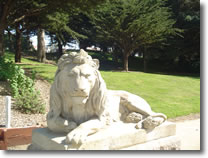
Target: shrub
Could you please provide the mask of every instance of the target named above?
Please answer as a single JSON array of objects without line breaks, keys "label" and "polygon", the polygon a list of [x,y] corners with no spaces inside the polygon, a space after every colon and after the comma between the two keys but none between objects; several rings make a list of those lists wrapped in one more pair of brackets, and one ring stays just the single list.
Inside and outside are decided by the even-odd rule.
[{"label": "shrub", "polygon": [[23,94],[22,93],[23,90],[27,90],[31,92],[34,91],[35,91],[34,86],[34,80],[33,80],[26,76],[24,70],[20,67],[16,65],[15,64],[13,72],[13,76],[7,80],[9,81],[11,86],[12,92],[13,95],[16,96],[19,94]]},{"label": "shrub", "polygon": [[26,76],[24,71],[20,66],[16,65],[11,61],[7,61],[4,57],[0,57],[0,80],[5,80],[9,82],[12,92],[13,97],[15,98],[16,108],[17,110],[18,108],[21,112],[28,113],[44,113],[45,106],[42,102],[40,98],[40,94],[39,91],[35,90],[34,86],[34,82],[35,76],[34,78],[35,72],[32,79]]},{"label": "shrub", "polygon": [[39,91],[31,91],[25,90],[27,91],[22,91],[21,96],[19,93],[15,98],[15,102],[16,106],[15,107],[16,109],[22,111],[20,112],[30,114],[35,113],[45,113],[45,107],[40,98],[40,94]]},{"label": "shrub", "polygon": [[14,71],[15,64],[11,61],[5,61],[7,60],[3,57],[0,57],[0,80],[5,81],[10,78],[12,78],[12,77],[14,73],[13,71]]}]

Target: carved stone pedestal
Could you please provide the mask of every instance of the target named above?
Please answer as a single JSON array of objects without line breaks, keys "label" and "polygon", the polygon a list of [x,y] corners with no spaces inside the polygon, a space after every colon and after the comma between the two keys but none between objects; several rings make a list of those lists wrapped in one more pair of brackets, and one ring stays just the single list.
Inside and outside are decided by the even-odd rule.
[{"label": "carved stone pedestal", "polygon": [[174,123],[166,122],[161,125],[150,131],[142,129],[136,129],[134,124],[129,124],[117,123],[92,135],[87,137],[87,141],[76,148],[72,148],[65,143],[66,134],[55,133],[48,130],[48,128],[37,129],[33,130],[32,135],[32,143],[28,149],[31,150],[180,150],[180,140],[175,136],[176,132],[176,126]]}]

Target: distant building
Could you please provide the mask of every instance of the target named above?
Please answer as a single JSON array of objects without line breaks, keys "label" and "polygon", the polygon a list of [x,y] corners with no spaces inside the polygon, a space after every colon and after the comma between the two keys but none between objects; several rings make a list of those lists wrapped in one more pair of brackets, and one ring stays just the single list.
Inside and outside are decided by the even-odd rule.
[{"label": "distant building", "polygon": [[97,47],[95,47],[94,45],[90,47],[86,47],[86,50],[97,51],[101,51],[101,48]]}]

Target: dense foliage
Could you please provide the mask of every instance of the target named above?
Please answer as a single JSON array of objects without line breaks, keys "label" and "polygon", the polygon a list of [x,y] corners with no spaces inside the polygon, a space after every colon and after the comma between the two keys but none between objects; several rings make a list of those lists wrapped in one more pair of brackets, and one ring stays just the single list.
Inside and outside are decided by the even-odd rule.
[{"label": "dense foliage", "polygon": [[34,87],[34,80],[26,76],[24,71],[20,66],[16,65],[12,62],[11,61],[7,61],[4,57],[0,57],[0,80],[5,80],[9,82],[11,89],[12,94],[16,101],[15,104],[16,104],[15,108],[20,110],[25,113],[43,113],[45,112],[45,108],[44,105],[40,99],[40,93]]},{"label": "dense foliage", "polygon": [[31,91],[33,92],[27,90],[23,91],[20,95],[19,93],[15,98],[15,103],[16,107],[15,107],[16,109],[21,111],[21,112],[30,114],[33,113],[44,113],[45,111],[45,105],[44,105],[42,100],[40,99],[40,95],[39,91]]},{"label": "dense foliage", "polygon": [[116,1],[110,2],[103,4],[97,9],[95,10],[93,19],[97,30],[96,34],[98,39],[102,41],[113,41],[109,46],[116,47],[120,50],[123,56],[124,60],[124,70],[128,71],[128,58],[136,49],[146,48],[150,47],[155,44],[159,44],[161,45],[166,42],[167,38],[177,34],[182,31],[174,27],[175,21],[172,17],[172,13],[169,7],[165,6],[166,1],[162,0],[118,0]]},{"label": "dense foliage", "polygon": [[[38,29],[44,29],[46,34],[51,37],[51,44],[58,44],[58,49],[56,53],[59,58],[63,53],[62,47],[75,40],[80,44],[80,48],[85,48],[92,45],[100,47],[104,54],[108,49],[106,48],[112,48],[113,62],[122,61],[124,69],[128,70],[128,65],[131,65],[131,60],[136,53],[140,53],[140,58],[143,59],[144,65],[137,64],[141,68],[137,70],[143,69],[148,70],[152,63],[162,68],[158,71],[166,71],[200,73],[200,0],[108,0],[102,1],[62,0],[58,1],[52,0],[48,1],[32,0],[19,0],[15,1],[9,0],[1,0],[0,5],[0,55],[3,54],[2,34],[4,33],[5,44],[4,48],[8,47],[13,52],[19,53],[18,58],[21,58],[21,51],[25,52],[30,48],[23,43],[17,42],[20,38],[25,39],[31,35],[37,35]],[[19,47],[23,47],[22,51]],[[131,58],[128,63],[129,56]],[[15,60],[20,62],[22,60]]]}]

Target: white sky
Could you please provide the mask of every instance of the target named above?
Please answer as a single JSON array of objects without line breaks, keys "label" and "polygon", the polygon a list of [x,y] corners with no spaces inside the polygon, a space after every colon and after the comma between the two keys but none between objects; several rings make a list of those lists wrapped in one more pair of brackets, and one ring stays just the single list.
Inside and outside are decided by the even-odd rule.
[{"label": "white sky", "polygon": [[[30,39],[31,40],[33,45],[36,46],[37,46],[37,36],[34,36],[30,37]],[[45,36],[45,44],[48,45],[50,41],[50,37],[46,35]]]},{"label": "white sky", "polygon": [[[32,41],[33,46],[37,48],[37,36],[33,36],[31,38],[30,36],[30,40]],[[45,36],[45,42],[46,46],[49,45],[50,41],[50,37],[46,35]],[[79,47],[78,43],[76,44],[74,44],[72,49],[79,49]],[[62,47],[66,49],[72,48],[66,45],[65,47]]]}]

